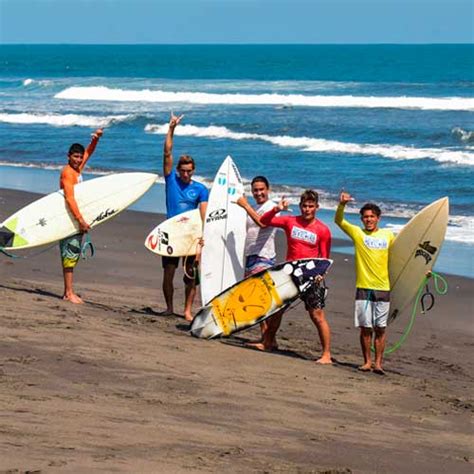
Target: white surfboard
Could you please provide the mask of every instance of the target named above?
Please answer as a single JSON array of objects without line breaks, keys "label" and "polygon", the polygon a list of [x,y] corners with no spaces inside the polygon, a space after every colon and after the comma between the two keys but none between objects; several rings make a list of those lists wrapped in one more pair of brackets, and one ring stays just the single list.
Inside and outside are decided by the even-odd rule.
[{"label": "white surfboard", "polygon": [[[0,224],[0,246],[6,249],[25,249],[47,244],[78,233],[79,229],[78,223],[69,210],[62,189],[35,201],[15,213]],[[115,216],[141,197],[156,181],[157,175],[149,173],[122,173],[91,179],[75,185],[74,192],[76,201],[85,221],[93,228]]]},{"label": "white surfboard", "polygon": [[438,256],[445,237],[448,222],[449,210],[449,199],[445,197],[434,202],[423,209],[410,220],[396,237],[390,249],[389,260],[389,273],[391,285],[391,294],[389,323],[399,317],[408,310],[413,302],[426,274],[432,270]]},{"label": "white surfboard", "polygon": [[175,257],[184,256],[196,255],[197,245],[202,235],[203,225],[199,209],[189,211],[185,212],[166,220],[153,229],[146,238],[144,244],[147,249],[154,253],[164,256],[171,256]]},{"label": "white surfboard", "polygon": [[326,274],[332,263],[330,259],[303,259],[279,264],[271,268],[250,276],[241,281],[214,298],[198,312],[193,321],[191,328],[191,334],[196,337],[209,339],[219,336],[227,336],[255,325],[288,306],[312,284],[317,276]]},{"label": "white surfboard", "polygon": [[244,187],[240,174],[232,159],[229,155],[223,162],[216,175],[210,192],[203,232],[204,245],[202,250],[201,263],[201,296],[203,305],[207,304],[211,299],[243,278],[244,272],[244,249],[246,233],[246,211],[235,203],[238,198],[243,195]]}]

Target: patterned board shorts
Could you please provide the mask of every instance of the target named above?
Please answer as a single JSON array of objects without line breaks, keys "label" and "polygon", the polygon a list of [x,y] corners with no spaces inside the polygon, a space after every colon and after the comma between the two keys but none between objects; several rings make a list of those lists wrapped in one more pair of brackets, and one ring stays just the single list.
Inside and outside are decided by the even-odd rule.
[{"label": "patterned board shorts", "polygon": [[309,289],[300,296],[301,300],[305,303],[305,307],[307,311],[314,309],[324,309],[328,290],[323,281],[319,282],[316,282],[311,285]]},{"label": "patterned board shorts", "polygon": [[259,255],[251,255],[246,258],[246,262],[244,278],[257,273],[261,271],[269,269],[275,265],[275,258],[270,259],[258,256]]},{"label": "patterned board shorts", "polygon": [[59,242],[60,252],[62,263],[63,268],[74,268],[77,264],[81,256],[82,244],[84,234],[78,234],[71,236],[64,239]]},{"label": "patterned board shorts", "polygon": [[355,327],[363,327],[367,328],[380,327],[382,328],[387,326],[390,304],[390,291],[385,291],[356,288],[356,295],[354,321]]}]

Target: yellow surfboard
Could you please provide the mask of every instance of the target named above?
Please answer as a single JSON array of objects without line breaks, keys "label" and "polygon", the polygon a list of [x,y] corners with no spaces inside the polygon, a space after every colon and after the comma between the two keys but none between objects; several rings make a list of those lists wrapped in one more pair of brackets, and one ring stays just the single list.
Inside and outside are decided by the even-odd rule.
[{"label": "yellow surfboard", "polygon": [[219,336],[227,336],[257,324],[291,303],[299,296],[310,287],[316,277],[323,275],[327,272],[332,263],[330,259],[304,259],[295,261],[282,263],[244,279],[214,298],[198,312],[192,323],[191,332],[193,336],[209,339]]}]

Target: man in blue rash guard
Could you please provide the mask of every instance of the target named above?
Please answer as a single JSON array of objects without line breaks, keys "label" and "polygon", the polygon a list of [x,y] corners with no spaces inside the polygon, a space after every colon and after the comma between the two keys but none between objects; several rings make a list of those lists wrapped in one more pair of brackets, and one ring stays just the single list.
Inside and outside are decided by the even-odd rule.
[{"label": "man in blue rash guard", "polygon": [[[191,179],[196,168],[193,158],[188,155],[180,156],[175,170],[173,170],[173,158],[172,153],[174,132],[177,125],[181,122],[183,115],[175,116],[172,112],[164,145],[163,164],[163,172],[165,180],[167,215],[168,218],[199,207],[202,218],[204,222],[209,192],[204,185]],[[174,314],[173,301],[174,288],[173,283],[175,271],[179,263],[179,257],[172,257],[162,256],[162,263],[164,271],[163,284],[163,291],[167,308],[163,314]],[[196,292],[196,279],[189,277],[194,274],[194,257],[188,257],[185,261],[185,275],[183,279],[185,286],[185,303],[184,316],[187,321],[192,321],[192,305]]]}]

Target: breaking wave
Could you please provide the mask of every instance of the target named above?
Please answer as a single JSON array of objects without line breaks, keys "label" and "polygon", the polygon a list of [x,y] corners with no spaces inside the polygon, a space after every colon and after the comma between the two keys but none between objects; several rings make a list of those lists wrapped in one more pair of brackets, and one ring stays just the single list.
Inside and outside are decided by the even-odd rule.
[{"label": "breaking wave", "polygon": [[[273,135],[238,132],[231,131],[225,127],[217,126],[200,127],[191,125],[182,125],[176,129],[176,135],[202,137],[216,139],[249,140],[261,140],[281,147],[294,148],[309,152],[330,153],[339,153],[357,155],[376,155],[396,160],[431,159],[444,163],[452,163],[467,166],[474,166],[474,153],[447,149],[425,148],[415,148],[396,145],[380,144],[364,144],[350,143],[307,137],[295,137],[283,135]],[[144,128],[147,132],[166,135],[169,124],[149,124]]]},{"label": "breaking wave", "polygon": [[402,96],[396,97],[359,96],[345,95],[337,96],[323,95],[281,94],[269,93],[257,94],[190,92],[176,92],[146,89],[138,90],[131,90],[97,86],[93,87],[70,87],[56,94],[55,98],[60,99],[83,100],[176,103],[182,102],[207,105],[225,104],[230,105],[260,105],[306,107],[334,107],[357,108],[384,108],[457,111],[474,111],[474,98],[458,97],[443,97],[439,98]]},{"label": "breaking wave", "polygon": [[92,116],[73,114],[65,114],[61,115],[51,114],[8,113],[0,113],[0,122],[15,124],[40,124],[49,125],[57,127],[82,126],[83,127],[106,127],[116,123],[133,119],[135,115],[121,115],[99,116]]}]

